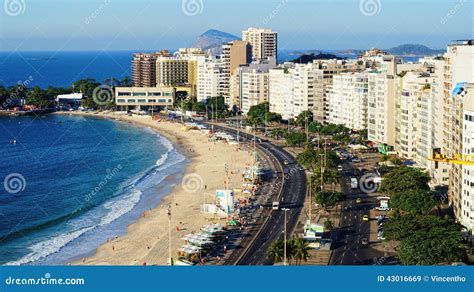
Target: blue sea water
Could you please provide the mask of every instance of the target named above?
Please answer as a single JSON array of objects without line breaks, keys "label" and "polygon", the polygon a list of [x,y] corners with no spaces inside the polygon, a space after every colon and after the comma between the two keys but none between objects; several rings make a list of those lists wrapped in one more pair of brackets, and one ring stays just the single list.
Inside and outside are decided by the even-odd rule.
[{"label": "blue sea water", "polygon": [[171,143],[150,129],[121,122],[89,117],[48,115],[40,117],[0,117],[0,264],[64,264],[90,253],[108,239],[125,233],[127,225],[139,218],[143,212],[158,205],[161,198],[170,192],[172,186],[178,183],[185,167],[186,159]]},{"label": "blue sea water", "polygon": [[69,88],[76,80],[87,78],[93,78],[100,82],[113,77],[119,80],[131,76],[131,60],[133,52],[129,51],[105,51],[71,52],[0,52],[0,85],[7,86],[14,86],[26,80],[32,80],[28,83],[28,87],[38,86],[45,89],[49,86]]}]

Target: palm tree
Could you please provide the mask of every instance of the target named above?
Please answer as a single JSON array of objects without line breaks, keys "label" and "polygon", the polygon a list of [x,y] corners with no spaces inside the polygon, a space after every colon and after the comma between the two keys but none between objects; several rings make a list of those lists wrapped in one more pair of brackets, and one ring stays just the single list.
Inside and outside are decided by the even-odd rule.
[{"label": "palm tree", "polygon": [[336,171],[333,169],[326,169],[323,176],[324,180],[324,183],[332,184],[331,185],[333,193],[335,190],[335,186],[339,183],[340,179],[340,174]]},{"label": "palm tree", "polygon": [[281,262],[283,258],[284,254],[284,246],[282,241],[274,241],[270,246],[268,249],[267,254],[268,257],[275,262]]},{"label": "palm tree", "polygon": [[294,256],[293,256],[296,261],[296,264],[300,264],[302,260],[303,261],[307,261],[309,257],[309,252],[310,248],[308,242],[306,242],[303,238],[297,237],[292,240],[294,243],[294,248],[295,248],[294,252]]}]

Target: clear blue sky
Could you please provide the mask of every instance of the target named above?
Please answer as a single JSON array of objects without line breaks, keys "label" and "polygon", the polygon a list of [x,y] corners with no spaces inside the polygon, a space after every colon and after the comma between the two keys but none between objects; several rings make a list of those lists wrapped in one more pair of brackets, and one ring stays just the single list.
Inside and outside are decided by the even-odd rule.
[{"label": "clear blue sky", "polygon": [[[213,28],[240,36],[242,30],[251,26],[272,28],[279,33],[279,45],[281,49],[333,49],[378,47],[386,48],[406,43],[418,43],[437,48],[443,48],[452,39],[472,38],[473,28],[473,13],[472,0],[298,0],[113,0],[3,0],[4,4],[0,12],[1,51],[13,50],[23,51],[38,50],[145,50],[174,49],[188,46],[202,33],[208,29]],[[182,6],[183,1],[197,2],[200,14],[189,16],[184,13]],[[375,3],[377,14],[370,16],[370,10],[361,11],[360,1]],[[21,13],[16,16],[16,11],[4,1],[20,3]]]}]

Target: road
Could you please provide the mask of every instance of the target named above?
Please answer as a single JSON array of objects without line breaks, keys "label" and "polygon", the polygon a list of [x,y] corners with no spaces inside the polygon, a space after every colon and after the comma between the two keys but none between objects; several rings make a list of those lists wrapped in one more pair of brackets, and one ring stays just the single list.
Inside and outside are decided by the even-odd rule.
[{"label": "road", "polygon": [[[360,174],[352,163],[346,162],[344,165],[344,174],[341,185],[343,193],[348,197],[342,204],[340,227],[332,232],[333,250],[330,265],[362,265],[385,264],[388,260],[383,251],[374,248],[375,244],[381,243],[371,242],[365,246],[360,242],[365,238],[369,240],[371,232],[378,232],[370,229],[377,229],[376,224],[370,222],[377,219],[369,217],[370,221],[363,221],[362,217],[366,215],[370,216],[370,210],[376,206],[377,201],[376,194],[367,194],[357,189],[351,189],[350,182],[350,177],[355,177],[360,178]],[[362,202],[357,205],[356,198],[361,198]]]},{"label": "road", "polygon": [[[269,196],[266,205],[268,217],[258,234],[250,244],[242,249],[235,251],[235,260],[234,264],[241,265],[269,265],[273,263],[266,256],[267,250],[271,243],[284,237],[284,211],[271,211],[271,204],[274,200],[278,200],[278,195],[280,195],[280,200],[281,208],[288,208],[287,215],[287,234],[289,238],[295,228],[306,197],[306,176],[304,171],[298,165],[295,159],[288,153],[281,148],[272,144],[266,140],[256,144],[258,148],[273,157],[274,163],[278,163],[281,168],[283,168],[284,177],[281,181],[281,193],[276,191]],[[224,131],[236,136],[237,130],[214,125],[214,129],[218,131]],[[253,135],[240,132],[239,136],[247,141],[253,141]]]}]

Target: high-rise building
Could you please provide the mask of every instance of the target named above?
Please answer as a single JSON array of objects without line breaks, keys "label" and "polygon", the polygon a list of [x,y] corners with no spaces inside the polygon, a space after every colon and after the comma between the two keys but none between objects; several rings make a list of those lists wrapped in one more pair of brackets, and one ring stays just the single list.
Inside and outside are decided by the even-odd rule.
[{"label": "high-rise building", "polygon": [[272,31],[271,29],[255,28],[250,28],[242,32],[242,40],[249,43],[252,48],[252,56],[254,60],[264,60],[268,58],[273,58],[277,59],[277,48],[278,50],[277,42],[278,40],[277,33]]},{"label": "high-rise building", "polygon": [[250,109],[250,107],[268,101],[269,97],[269,70],[276,67],[276,62],[274,58],[268,59],[269,60],[255,62],[248,65],[239,67],[238,71],[239,85],[239,89],[240,109],[245,115]]},{"label": "high-rise building", "polygon": [[209,58],[202,62],[198,62],[198,70],[197,101],[202,101],[207,99],[213,97],[219,96],[219,90],[221,81],[222,83],[221,77],[223,73],[223,66],[220,60],[215,58]]},{"label": "high-rise building", "polygon": [[[474,166],[466,165],[462,167],[462,191],[457,198],[457,202],[459,202],[456,212],[457,218],[462,225],[468,228],[473,235],[474,223]],[[470,156],[470,160],[474,162],[474,83],[467,83],[462,86],[462,91],[455,92],[464,99],[463,104],[463,125],[462,123],[463,135],[462,146],[463,154]]]},{"label": "high-rise building", "polygon": [[367,73],[363,72],[342,73],[333,76],[332,84],[329,88],[328,92],[329,108],[329,115],[328,122],[334,124],[341,124],[351,129],[358,130],[362,130],[367,129],[367,103],[368,81]]},{"label": "high-rise building", "polygon": [[396,65],[394,56],[388,55],[384,55],[379,57],[381,59],[379,68],[368,72],[368,139],[376,144],[385,147],[395,147],[395,126],[396,92],[395,83]]},{"label": "high-rise building", "polygon": [[248,42],[242,41],[233,41],[222,46],[222,53],[221,57],[222,65],[222,71],[220,81],[219,95],[224,96],[226,103],[230,106],[235,105],[233,100],[231,97],[231,78],[238,73],[236,71],[239,66],[244,65],[251,63],[252,59],[252,55],[251,46]]},{"label": "high-rise building", "polygon": [[156,61],[158,57],[163,56],[171,56],[167,51],[163,51],[158,53],[141,53],[133,54],[132,63],[132,79],[134,87],[152,87],[156,86]]},{"label": "high-rise building", "polygon": [[[452,157],[464,154],[469,147],[472,132],[463,126],[470,127],[470,121],[465,121],[464,109],[465,105],[467,112],[470,112],[470,94],[464,84],[469,83],[474,83],[474,40],[465,40],[463,41],[456,41],[450,44],[444,57],[444,106],[445,116],[444,120],[445,142],[443,151],[445,155]],[[474,212],[468,211],[474,204],[474,198],[473,181],[462,177],[471,175],[471,167],[463,165],[454,164],[450,166],[449,177],[449,189],[448,196],[453,207],[454,212],[457,219],[462,224],[466,226],[470,225]]]},{"label": "high-rise building", "polygon": [[293,105],[294,101],[293,97],[294,93],[293,68],[287,68],[281,67],[279,68],[271,69],[269,72],[269,85],[270,89],[269,98],[270,108],[270,112],[281,114],[284,121],[285,120],[293,119],[295,118]]}]

